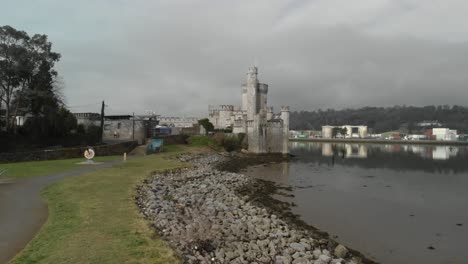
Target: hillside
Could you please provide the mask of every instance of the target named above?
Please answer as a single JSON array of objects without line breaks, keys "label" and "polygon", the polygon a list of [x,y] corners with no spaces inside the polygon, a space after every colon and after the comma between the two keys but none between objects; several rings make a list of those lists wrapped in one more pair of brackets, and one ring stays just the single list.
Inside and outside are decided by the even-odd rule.
[{"label": "hillside", "polygon": [[459,133],[468,133],[468,107],[453,105],[455,106],[426,106],[422,107],[406,106],[382,107],[367,107],[356,109],[348,109],[338,110],[330,109],[324,110],[291,112],[290,123],[291,130],[320,130],[322,125],[366,125],[376,133],[400,129],[404,129],[410,132],[415,132],[420,130],[418,123],[429,120],[441,123],[441,126],[457,129]]}]

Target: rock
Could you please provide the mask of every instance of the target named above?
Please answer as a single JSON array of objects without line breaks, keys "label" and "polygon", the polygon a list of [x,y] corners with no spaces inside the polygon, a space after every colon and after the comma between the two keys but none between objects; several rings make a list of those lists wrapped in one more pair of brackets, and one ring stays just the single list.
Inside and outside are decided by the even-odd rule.
[{"label": "rock", "polygon": [[305,250],[310,250],[311,248],[310,244],[308,242],[302,241],[299,243],[304,246]]},{"label": "rock", "polygon": [[300,252],[296,252],[292,255],[293,259],[297,259],[303,256],[302,255]]},{"label": "rock", "polygon": [[327,264],[331,261],[331,257],[330,257],[326,255],[320,255],[318,259],[316,260],[315,264]]},{"label": "rock", "polygon": [[305,248],[302,244],[298,243],[291,243],[290,246],[293,250],[301,252],[305,252]]},{"label": "rock", "polygon": [[291,262],[291,261],[290,257],[282,256],[276,256],[275,259],[275,263],[278,264],[290,264]]},{"label": "rock", "polygon": [[293,261],[292,264],[306,264],[310,262],[305,258],[301,257],[302,258],[298,258]]},{"label": "rock", "polygon": [[[346,248],[342,245],[336,246],[327,239],[313,239],[306,230],[297,229],[270,211],[248,202],[252,198],[246,195],[240,195],[236,190],[244,186],[253,185],[251,179],[241,174],[222,172],[214,169],[213,165],[229,156],[216,154],[185,154],[178,157],[180,161],[189,162],[195,166],[190,168],[180,169],[158,173],[143,182],[137,189],[137,204],[143,216],[147,218],[161,235],[175,248],[180,252],[184,260],[188,263],[267,263],[289,264],[294,263],[340,264],[361,263],[353,259]],[[330,252],[326,248],[334,248],[333,253],[336,258],[332,260]]]},{"label": "rock", "polygon": [[345,258],[347,255],[349,251],[348,250],[346,247],[340,244],[341,245],[339,245],[335,248],[334,253],[338,258]]},{"label": "rock", "polygon": [[317,260],[322,253],[320,249],[315,249],[312,253]]}]

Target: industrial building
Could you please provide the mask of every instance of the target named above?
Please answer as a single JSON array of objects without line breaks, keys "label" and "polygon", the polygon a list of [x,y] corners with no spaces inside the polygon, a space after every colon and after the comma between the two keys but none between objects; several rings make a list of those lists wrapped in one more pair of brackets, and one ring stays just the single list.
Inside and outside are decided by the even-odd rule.
[{"label": "industrial building", "polygon": [[325,125],[327,126],[322,126],[322,138],[332,138],[337,136],[338,135],[334,135],[333,130],[337,128],[340,129],[346,129],[346,134],[342,135],[338,134],[345,138],[365,138],[368,136],[367,131],[367,126],[354,126],[350,125],[338,126],[333,126]]}]

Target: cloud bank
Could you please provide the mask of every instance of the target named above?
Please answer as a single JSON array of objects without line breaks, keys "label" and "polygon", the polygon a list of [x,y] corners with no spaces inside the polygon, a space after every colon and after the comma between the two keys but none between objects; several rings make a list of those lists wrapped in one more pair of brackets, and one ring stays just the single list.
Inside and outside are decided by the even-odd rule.
[{"label": "cloud bank", "polygon": [[207,114],[207,104],[240,104],[240,85],[244,80],[247,67],[255,63],[259,66],[259,79],[270,85],[270,102],[274,105],[289,104],[293,110],[306,110],[370,106],[447,104],[466,105],[468,76],[468,34],[467,19],[468,2],[451,0],[358,0],[354,1],[340,0],[283,1],[277,0],[240,1],[174,0],[151,1],[135,0],[70,1],[50,0],[36,1],[16,0],[7,2],[0,11],[0,22],[28,32],[47,34],[62,58],[57,67],[65,83],[64,93],[71,110],[98,112],[100,100],[105,100],[110,114],[144,113],[149,110],[165,115],[203,116]]}]

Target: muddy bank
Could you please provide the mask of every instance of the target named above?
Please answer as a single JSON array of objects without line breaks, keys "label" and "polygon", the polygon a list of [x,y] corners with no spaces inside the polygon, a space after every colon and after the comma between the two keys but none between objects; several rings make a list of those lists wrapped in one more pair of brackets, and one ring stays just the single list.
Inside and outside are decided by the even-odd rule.
[{"label": "muddy bank", "polygon": [[[355,252],[337,244],[324,233],[293,222],[294,217],[288,217],[288,206],[269,199],[271,192],[277,192],[282,189],[267,182],[257,181],[238,173],[217,170],[215,168],[227,163],[227,158],[217,154],[207,155],[181,155],[179,160],[194,163],[195,167],[163,172],[154,175],[138,188],[137,203],[142,213],[180,255],[184,263],[309,263],[322,264],[326,263],[345,264],[371,263]],[[240,157],[239,163],[245,164]]]},{"label": "muddy bank", "polygon": [[220,160],[218,163],[214,164],[214,168],[221,171],[234,172],[240,172],[241,170],[250,166],[261,164],[274,163],[292,160],[294,157],[290,155],[276,154],[260,154],[260,155],[240,153],[236,152],[233,152],[227,155],[226,155],[224,159]]}]

